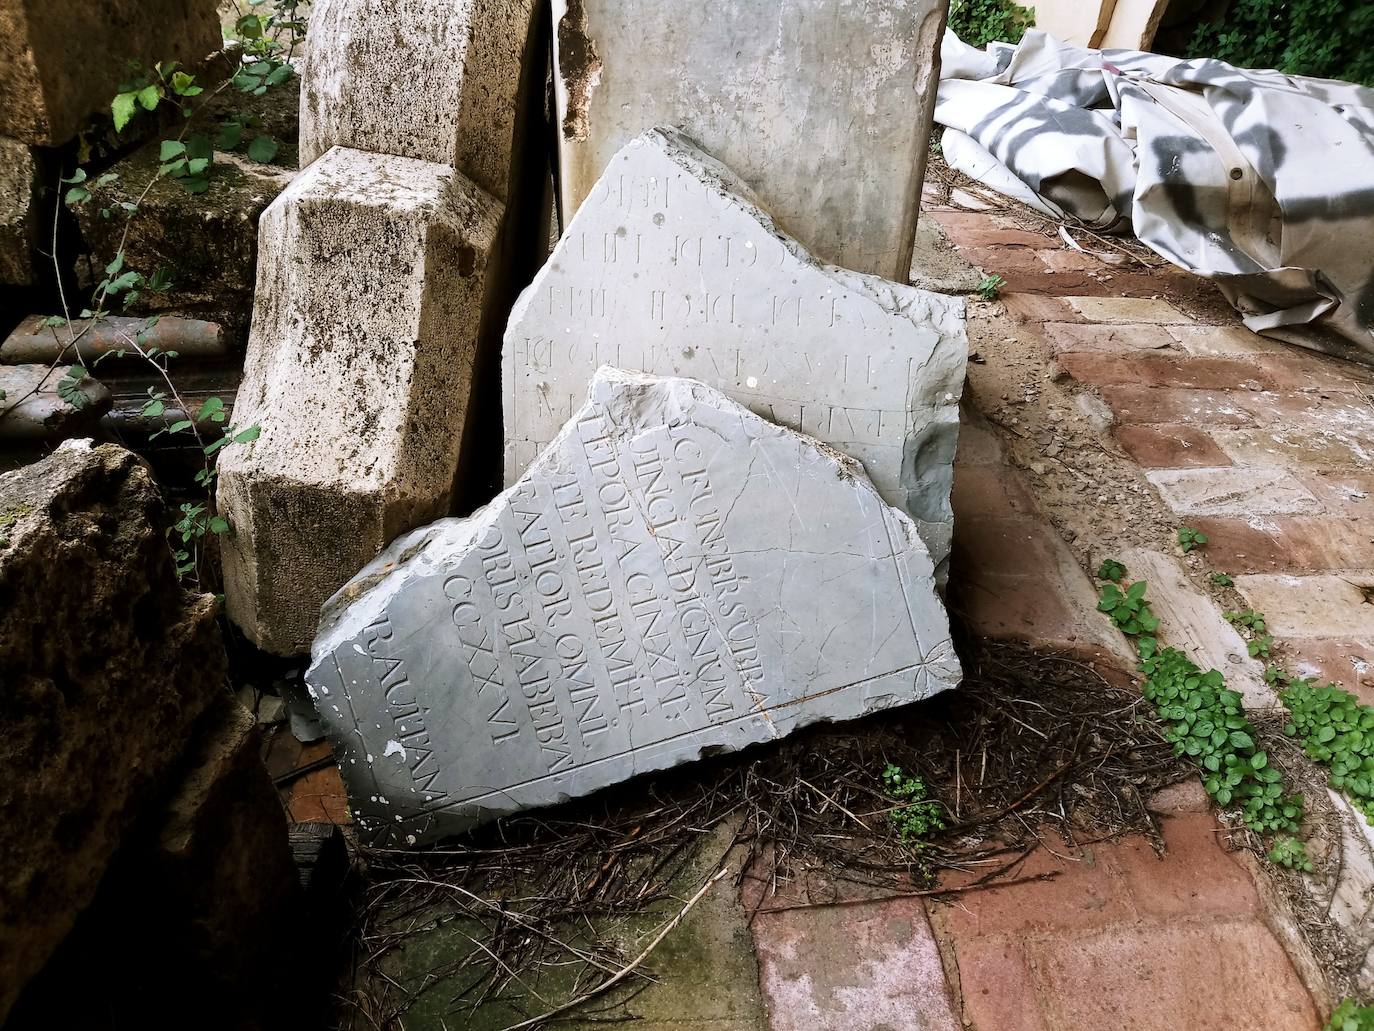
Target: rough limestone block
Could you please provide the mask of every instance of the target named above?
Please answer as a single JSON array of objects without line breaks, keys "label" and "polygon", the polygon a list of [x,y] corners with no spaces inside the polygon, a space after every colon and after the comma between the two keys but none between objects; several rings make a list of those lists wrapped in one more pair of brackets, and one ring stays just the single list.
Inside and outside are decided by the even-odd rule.
[{"label": "rough limestone block", "polygon": [[701,379],[766,418],[817,437],[860,461],[884,497],[916,518],[938,569],[948,555],[952,526],[950,491],[967,354],[963,301],[819,263],[777,228],[743,183],[677,131],[656,128],[635,139],[616,155],[547,263],[516,304],[506,331],[503,358],[506,485],[513,483],[583,402],[587,384],[598,365]]},{"label": "rough limestone block", "polygon": [[587,401],[521,481],[470,518],[444,520],[401,538],[327,604],[306,679],[333,742],[361,829],[375,841],[415,845],[504,814],[580,796],[639,774],[777,738],[811,722],[853,718],[929,696],[957,684],[960,672],[928,554],[910,518],[885,504],[856,462],[809,438],[767,422],[702,383],[601,369]]},{"label": "rough limestone block", "polygon": [[939,46],[945,23],[947,0],[724,0],[705,11],[688,4],[658,0],[553,0],[562,210],[571,214],[589,196],[618,149],[653,125],[677,125],[753,187],[780,225],[821,259],[902,282],[909,269],[938,79]]},{"label": "rough limestone block", "polygon": [[301,105],[300,159],[303,168],[334,145],[451,165],[500,201],[506,201],[522,75],[533,27],[534,0],[315,0],[307,39]]},{"label": "rough limestone block", "polygon": [[37,167],[29,147],[18,141],[0,137],[0,285],[30,285],[34,277],[33,253],[38,239]]},{"label": "rough limestone block", "polygon": [[70,141],[88,115],[106,109],[128,73],[128,62],[133,58],[148,66],[160,61],[195,64],[223,46],[215,0],[0,0],[0,133],[32,145],[53,146]]},{"label": "rough limestone block", "polygon": [[259,647],[281,654],[304,653],[315,633],[320,605],[398,534],[448,512],[468,408],[471,371],[483,312],[487,265],[502,206],[447,166],[336,147],[302,172],[262,216],[255,310],[234,423],[261,428],[256,442],[226,449],[220,461],[218,501],[234,529],[223,551],[227,613]]},{"label": "rough limestone block", "polygon": [[151,475],[139,458],[117,446],[70,440],[40,462],[0,476],[0,724],[5,728],[0,762],[0,986],[0,1022],[25,982],[39,970],[93,897],[112,857],[146,804],[165,790],[196,721],[215,699],[225,695],[225,665],[213,597],[186,595],[179,584],[165,539],[166,515]]}]

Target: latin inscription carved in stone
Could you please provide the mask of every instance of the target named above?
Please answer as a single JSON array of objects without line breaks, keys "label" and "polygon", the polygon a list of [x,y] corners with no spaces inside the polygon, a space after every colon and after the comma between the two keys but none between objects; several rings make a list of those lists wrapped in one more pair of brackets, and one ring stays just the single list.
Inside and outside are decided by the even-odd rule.
[{"label": "latin inscription carved in stone", "polygon": [[624,147],[575,217],[549,261],[512,311],[504,342],[503,385],[506,432],[505,482],[512,485],[582,403],[590,377],[600,365],[693,378],[712,385],[767,419],[817,437],[859,460],[886,499],[915,517],[938,568],[947,556],[952,523],[949,499],[966,354],[962,301],[818,263],[777,229],[743,184],[679,133],[655,129]]},{"label": "latin inscription carved in stone", "polygon": [[444,520],[401,538],[327,604],[308,682],[337,750],[361,825],[373,839],[411,845],[468,827],[492,816],[589,792],[636,774],[688,761],[705,751],[775,738],[812,720],[852,717],[928,695],[958,682],[945,614],[933,590],[933,566],[911,520],[885,504],[854,462],[797,434],[767,423],[698,382],[630,375],[607,369],[596,375],[591,394],[524,477],[486,508],[466,519]]}]

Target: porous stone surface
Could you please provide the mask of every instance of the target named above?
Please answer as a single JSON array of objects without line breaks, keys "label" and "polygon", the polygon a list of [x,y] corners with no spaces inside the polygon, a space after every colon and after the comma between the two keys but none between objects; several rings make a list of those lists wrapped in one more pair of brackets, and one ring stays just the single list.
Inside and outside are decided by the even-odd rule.
[{"label": "porous stone surface", "polygon": [[29,285],[33,278],[33,251],[38,231],[37,202],[37,169],[31,149],[21,142],[0,136],[0,285]]},{"label": "porous stone surface", "polygon": [[686,376],[706,382],[767,419],[819,438],[860,461],[885,499],[915,517],[938,569],[948,556],[952,527],[950,491],[967,354],[963,301],[821,263],[780,230],[744,183],[676,130],[657,128],[640,135],[617,154],[573,220],[551,258],[517,302],[506,330],[503,354],[506,485],[512,484],[582,403],[592,373],[602,364],[661,375]]},{"label": "porous stone surface", "polygon": [[145,464],[120,447],[70,440],[39,463],[0,476],[0,722],[6,728],[0,754],[0,856],[0,1020],[26,981],[40,968],[92,897],[117,847],[143,806],[163,790],[194,723],[215,699],[227,694],[224,656],[211,595],[188,595],[179,585],[164,534],[164,508]]},{"label": "porous stone surface", "polygon": [[938,54],[947,5],[943,0],[777,0],[769,3],[731,0],[711,5],[708,17],[661,0],[553,0],[562,210],[572,213],[591,193],[616,152],[639,133],[656,125],[678,125],[752,187],[781,225],[817,256],[845,267],[904,282],[909,269],[938,77]]},{"label": "porous stone surface", "polygon": [[0,365],[0,441],[42,441],[88,433],[111,408],[112,396],[106,387],[89,376],[81,377],[78,390],[87,400],[79,407],[59,394],[59,386],[69,375],[71,366],[55,366],[30,364]]},{"label": "porous stone surface", "polygon": [[304,167],[334,146],[399,155],[454,167],[495,198],[506,201],[522,78],[534,23],[535,0],[315,0],[307,39],[301,106],[300,160]]},{"label": "porous stone surface", "polygon": [[0,133],[31,145],[54,146],[70,141],[88,115],[106,109],[128,72],[128,62],[135,59],[150,67],[157,62],[197,63],[222,47],[216,0],[102,0],[98,2],[58,2],[54,0],[0,0],[0,98]]},{"label": "porous stone surface", "polygon": [[218,502],[234,528],[222,551],[228,614],[259,647],[281,654],[305,653],[315,633],[320,605],[399,533],[447,513],[458,466],[484,302],[487,262],[496,237],[502,206],[445,165],[336,147],[302,172],[262,216],[255,311],[234,423],[261,428],[257,441],[225,449],[219,463]]},{"label": "porous stone surface", "polygon": [[928,555],[911,519],[885,503],[855,461],[812,439],[763,420],[703,383],[601,369],[592,382],[587,402],[519,482],[470,518],[444,520],[402,537],[326,604],[307,679],[336,750],[360,828],[371,840],[404,845],[425,843],[505,813],[565,800],[644,773],[783,736],[811,722],[852,718],[929,696],[957,683],[960,673]]}]

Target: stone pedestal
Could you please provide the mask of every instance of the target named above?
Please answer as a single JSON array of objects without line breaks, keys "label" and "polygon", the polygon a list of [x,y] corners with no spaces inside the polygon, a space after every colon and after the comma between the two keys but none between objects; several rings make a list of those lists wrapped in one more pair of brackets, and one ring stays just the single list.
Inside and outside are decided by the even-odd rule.
[{"label": "stone pedestal", "polygon": [[562,203],[565,219],[583,203],[617,151],[644,130],[657,125],[678,126],[749,184],[782,227],[822,260],[903,282],[909,269],[938,76],[938,50],[945,23],[946,0],[767,0],[722,0],[706,8],[680,0],[553,0]]},{"label": "stone pedestal", "polygon": [[502,206],[447,165],[335,147],[302,172],[262,216],[255,311],[234,424],[261,427],[257,441],[225,449],[220,460],[218,503],[233,527],[223,549],[228,614],[258,646],[283,655],[306,651],[315,632],[320,604],[400,532],[447,513],[458,467],[488,286],[487,269],[496,245]]}]

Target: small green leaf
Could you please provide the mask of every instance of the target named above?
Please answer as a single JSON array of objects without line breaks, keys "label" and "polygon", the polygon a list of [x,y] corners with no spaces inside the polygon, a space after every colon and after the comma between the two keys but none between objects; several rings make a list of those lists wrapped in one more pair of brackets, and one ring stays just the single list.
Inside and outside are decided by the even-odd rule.
[{"label": "small green leaf", "polygon": [[154,84],[148,86],[137,92],[136,97],[139,105],[148,111],[153,111],[156,107],[160,99],[161,94],[158,86]]},{"label": "small green leaf", "polygon": [[259,135],[249,145],[247,153],[249,158],[256,162],[265,164],[271,162],[279,151],[279,142],[266,135]]},{"label": "small green leaf", "polygon": [[121,132],[133,116],[136,110],[136,92],[124,92],[116,95],[111,105],[111,109],[116,133]]}]

